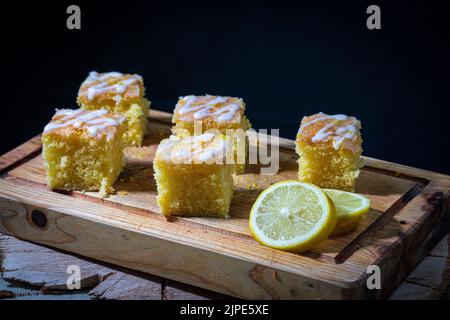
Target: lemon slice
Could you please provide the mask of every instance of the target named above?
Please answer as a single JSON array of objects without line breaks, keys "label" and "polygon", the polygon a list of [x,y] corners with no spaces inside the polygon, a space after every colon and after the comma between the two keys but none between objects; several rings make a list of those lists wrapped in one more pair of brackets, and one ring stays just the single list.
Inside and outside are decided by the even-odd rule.
[{"label": "lemon slice", "polygon": [[356,229],[361,217],[359,216],[353,219],[343,223],[337,223],[335,228],[334,229],[331,234],[331,237],[334,237],[344,235],[351,232]]},{"label": "lemon slice", "polygon": [[349,232],[353,231],[356,227],[362,215],[367,212],[370,208],[370,200],[367,198],[358,194],[339,190],[331,189],[323,189],[326,194],[331,198],[336,208],[337,222],[336,226],[331,235],[334,236],[342,235]]},{"label": "lemon slice", "polygon": [[337,219],[333,203],[321,189],[311,184],[288,180],[276,183],[262,192],[255,202],[251,210],[249,221],[249,226],[252,234],[256,240],[262,244],[270,247],[293,252],[300,252],[308,250],[317,245],[328,237],[331,233],[336,225]]}]

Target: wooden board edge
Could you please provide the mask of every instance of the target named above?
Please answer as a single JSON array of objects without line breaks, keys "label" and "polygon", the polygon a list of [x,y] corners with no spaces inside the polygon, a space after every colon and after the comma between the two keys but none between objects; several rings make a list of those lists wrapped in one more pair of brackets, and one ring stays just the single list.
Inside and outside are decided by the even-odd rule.
[{"label": "wooden board edge", "polygon": [[[395,236],[385,238],[381,237],[377,243],[370,246],[360,248],[349,257],[348,261],[358,260],[362,257],[367,260],[368,264],[379,266],[382,274],[382,290],[377,290],[366,290],[365,296],[377,298],[386,298],[401,282],[427,255],[442,238],[450,232],[450,188],[447,184],[433,181],[428,185],[401,210],[391,218],[390,224],[391,230],[394,224],[403,227]],[[370,274],[366,273],[352,285],[361,286],[366,283]],[[417,216],[417,220],[413,221],[403,215],[403,212],[414,212]],[[378,231],[382,233],[383,229]]]},{"label": "wooden board edge", "polygon": [[37,135],[29,140],[8,152],[0,156],[0,174],[9,170],[14,166],[36,155],[41,151],[42,147],[41,139],[41,135]]},{"label": "wooden board edge", "polygon": [[[239,259],[230,255],[212,251],[193,245],[187,246],[181,237],[178,242],[141,232],[104,223],[92,216],[92,212],[103,211],[107,215],[119,210],[83,202],[78,199],[68,199],[63,195],[51,195],[57,199],[49,203],[43,200],[46,196],[45,192],[40,192],[40,197],[26,203],[22,197],[7,195],[2,190],[0,198],[0,232],[25,240],[46,245],[94,259],[181,282],[240,298],[261,299],[333,299],[356,298],[359,292],[345,281],[339,281],[327,279],[313,278],[268,266],[254,261]],[[75,210],[86,210],[89,208],[91,219],[74,214]],[[64,212],[68,201],[74,205],[70,212]],[[25,190],[33,188],[21,187]]]}]

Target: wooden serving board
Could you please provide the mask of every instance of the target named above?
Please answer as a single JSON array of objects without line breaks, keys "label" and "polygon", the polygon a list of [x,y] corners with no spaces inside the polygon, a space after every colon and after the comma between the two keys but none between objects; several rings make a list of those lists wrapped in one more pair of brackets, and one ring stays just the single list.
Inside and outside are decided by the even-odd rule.
[{"label": "wooden serving board", "polygon": [[[280,139],[280,169],[277,175],[259,175],[259,165],[248,166],[246,174],[235,177],[235,191],[231,206],[230,219],[198,218],[172,218],[168,220],[161,216],[156,201],[156,187],[153,177],[152,160],[159,141],[170,134],[171,114],[154,110],[149,115],[149,133],[142,148],[128,148],[126,152],[127,166],[115,186],[117,193],[103,199],[95,192],[55,192],[46,188],[46,176],[42,158],[40,137],[35,137],[0,158],[0,232],[95,259],[182,282],[240,298],[269,299],[336,299],[385,298],[408,273],[436,244],[441,237],[449,231],[450,177],[444,175],[365,157],[365,165],[358,181],[357,191],[371,198],[372,208],[353,233],[327,240],[319,247],[303,254],[295,254],[272,249],[259,245],[250,234],[248,226],[248,215],[253,202],[263,189],[275,182],[297,177],[297,158],[292,140]],[[375,264],[381,268],[381,289],[368,290],[366,284],[369,275],[367,267]]]}]

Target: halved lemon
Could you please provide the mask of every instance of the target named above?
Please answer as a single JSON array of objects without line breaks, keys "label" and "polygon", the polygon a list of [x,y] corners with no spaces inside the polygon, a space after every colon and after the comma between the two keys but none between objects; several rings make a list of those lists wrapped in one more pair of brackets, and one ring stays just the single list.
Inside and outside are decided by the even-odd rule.
[{"label": "halved lemon", "polygon": [[342,235],[353,231],[356,227],[362,215],[370,209],[370,200],[364,196],[354,193],[332,189],[322,189],[331,199],[335,205],[337,218],[337,224],[331,235],[334,236]]},{"label": "halved lemon", "polygon": [[293,252],[302,252],[310,249],[316,246],[330,235],[336,225],[337,219],[334,206],[332,202],[324,192],[318,187],[311,184],[288,180],[276,183],[262,192],[255,202],[251,210],[249,221],[249,226],[252,234],[256,240],[262,244],[270,247]]}]

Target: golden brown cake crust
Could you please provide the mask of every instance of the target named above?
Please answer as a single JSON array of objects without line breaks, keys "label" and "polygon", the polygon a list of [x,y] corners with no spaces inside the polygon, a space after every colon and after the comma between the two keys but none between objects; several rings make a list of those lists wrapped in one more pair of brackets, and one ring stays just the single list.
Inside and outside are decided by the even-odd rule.
[{"label": "golden brown cake crust", "polygon": [[220,124],[240,124],[243,115],[245,110],[245,105],[242,98],[216,96],[208,95],[200,96],[188,95],[190,96],[180,97],[174,111],[173,122],[176,123],[179,121],[190,122],[196,121],[213,122]]},{"label": "golden brown cake crust", "polygon": [[144,96],[144,86],[143,79],[140,75],[134,74],[124,74],[117,72],[99,73],[92,71],[80,87],[77,100],[80,105],[93,105],[101,107],[101,106],[106,105],[111,106],[120,104],[123,101],[130,103],[130,104],[138,101]]},{"label": "golden brown cake crust", "polygon": [[313,145],[317,143],[329,143],[337,150],[343,148],[351,151],[354,153],[361,152],[361,145],[362,141],[359,132],[361,125],[359,121],[354,117],[350,117],[342,114],[336,115],[328,115],[323,113],[319,113],[314,115],[305,117],[302,120],[300,128],[297,137],[297,141],[308,144]]},{"label": "golden brown cake crust", "polygon": [[79,109],[74,110],[70,109],[58,109],[51,120],[44,129],[44,135],[70,135],[76,132],[83,134],[89,135],[95,138],[101,138],[106,137],[109,141],[116,135],[119,125],[123,124],[125,118],[119,114],[115,113],[111,113],[106,110],[94,110],[94,111]]}]

